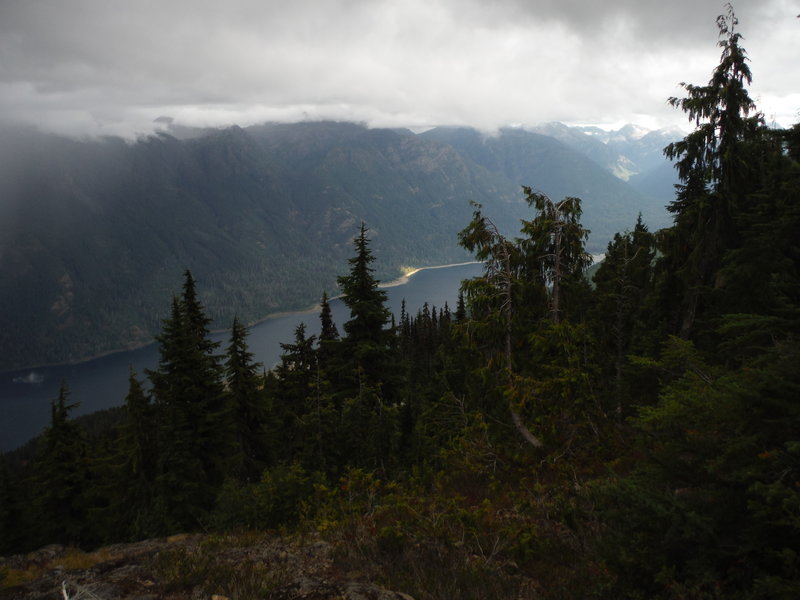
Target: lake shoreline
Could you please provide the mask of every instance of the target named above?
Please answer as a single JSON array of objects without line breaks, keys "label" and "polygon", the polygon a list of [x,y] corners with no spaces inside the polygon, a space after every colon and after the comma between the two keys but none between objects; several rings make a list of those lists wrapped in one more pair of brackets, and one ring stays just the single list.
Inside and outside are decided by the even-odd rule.
[{"label": "lake shoreline", "polygon": [[466,261],[466,262],[429,266],[409,269],[409,271],[400,277],[385,283],[380,283],[378,287],[382,289],[385,288],[395,287],[407,283],[412,276],[422,271],[464,266],[474,264],[478,264],[479,261]]},{"label": "lake shoreline", "polygon": [[[133,367],[140,380],[145,380],[148,370],[159,368],[160,346],[156,343],[139,345],[135,350],[98,353],[99,358],[48,367],[29,367],[8,372],[0,378],[0,452],[6,452],[23,445],[46,428],[50,417],[50,406],[57,393],[59,381],[68,381],[70,392],[79,404],[73,416],[79,416],[122,405],[129,388],[129,371]],[[431,306],[454,306],[462,283],[466,279],[480,275],[483,265],[479,263],[460,263],[447,269],[445,265],[415,269],[404,267],[395,271],[400,277],[387,277],[386,283],[379,283],[386,295],[386,308],[395,315],[401,315],[404,302],[411,315],[427,302]],[[257,325],[248,328],[248,347],[255,361],[270,369],[280,363],[283,343],[293,339],[298,325],[305,321],[308,335],[316,335],[320,328],[318,305],[303,310],[287,311],[270,314]],[[332,316],[339,328],[351,318],[349,309],[340,297],[331,302]],[[227,329],[213,334],[211,339],[226,345]]]},{"label": "lake shoreline", "polygon": [[[414,268],[410,268],[406,273],[397,278],[384,283],[379,283],[378,288],[380,289],[396,287],[408,283],[409,279],[421,271],[457,267],[473,264],[478,264],[478,261],[465,261],[467,262],[453,263]],[[321,304],[318,302],[305,309],[290,311],[284,311],[272,313],[246,325],[248,329],[270,320],[284,317],[318,313],[321,309]],[[214,330],[212,333],[217,333],[230,331],[230,329]],[[330,301],[338,299],[343,295],[339,295],[327,298]]]},{"label": "lake shoreline", "polygon": [[[0,370],[0,376],[18,375],[22,376],[24,372],[32,373],[37,369],[44,369],[58,367],[74,366],[107,357],[116,354],[144,349],[157,343],[156,339],[146,343],[134,344],[118,349],[103,352],[83,358],[53,363],[46,363],[6,370]],[[395,287],[408,283],[409,279],[421,271],[457,267],[472,264],[477,264],[478,261],[466,261],[466,262],[437,265],[415,268],[411,268],[401,276],[385,283],[379,283],[379,289]],[[305,309],[274,312],[247,324],[248,329],[256,326],[269,320],[289,316],[309,314],[310,315],[320,312],[321,304],[318,302]],[[230,328],[210,330],[211,334],[230,332]],[[341,295],[328,298],[334,301],[342,296]]]}]

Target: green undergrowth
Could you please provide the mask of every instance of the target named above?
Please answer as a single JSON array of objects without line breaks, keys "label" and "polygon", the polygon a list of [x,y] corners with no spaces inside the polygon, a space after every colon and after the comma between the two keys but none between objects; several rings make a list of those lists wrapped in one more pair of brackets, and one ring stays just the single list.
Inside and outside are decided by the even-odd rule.
[{"label": "green undergrowth", "polygon": [[180,546],[163,550],[156,554],[147,565],[165,593],[187,590],[199,589],[209,596],[217,595],[240,600],[268,600],[274,597],[275,592],[288,581],[289,573],[284,562],[276,557],[272,560],[266,560],[262,557],[248,554],[248,549],[256,548],[268,538],[263,533],[249,531],[208,536],[195,547]]}]

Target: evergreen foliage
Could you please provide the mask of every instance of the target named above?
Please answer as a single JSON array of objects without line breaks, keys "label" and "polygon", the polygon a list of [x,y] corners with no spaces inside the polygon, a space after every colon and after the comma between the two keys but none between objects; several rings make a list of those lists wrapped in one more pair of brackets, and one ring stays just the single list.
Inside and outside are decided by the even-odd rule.
[{"label": "evergreen foliage", "polygon": [[212,506],[216,487],[222,482],[224,471],[222,462],[229,425],[224,402],[221,357],[215,354],[218,344],[209,340],[209,321],[198,300],[193,277],[187,269],[185,273],[182,296],[173,300],[170,318],[165,321],[162,334],[157,337],[160,345],[160,362],[157,370],[147,372],[152,384],[152,391],[159,413],[158,443],[159,449],[156,471],[156,501],[166,529],[195,527],[206,511]]},{"label": "evergreen foliage", "polygon": [[378,286],[378,282],[374,277],[374,268],[370,265],[376,260],[370,249],[366,226],[362,222],[359,235],[354,240],[355,256],[349,259],[350,271],[348,275],[339,277],[338,282],[342,292],[342,300],[350,311],[350,320],[344,323],[344,342],[347,349],[347,355],[351,357],[351,371],[357,375],[357,392],[359,396],[365,386],[376,386],[380,381],[388,360],[388,348],[392,331],[387,329],[391,316],[385,305],[386,295]]},{"label": "evergreen foliage", "polygon": [[680,285],[682,304],[675,308],[673,333],[686,337],[698,334],[695,325],[697,319],[703,320],[704,312],[714,300],[714,290],[721,286],[720,267],[725,254],[741,243],[737,214],[744,209],[747,197],[759,186],[760,143],[765,135],[764,119],[760,113],[751,114],[756,108],[745,87],[752,81],[745,50],[739,45],[743,37],[736,30],[738,22],[729,3],[726,13],[717,19],[722,51],[720,62],[706,86],[682,84],[688,95],[684,98],[670,98],[669,103],[684,111],[696,127],[685,139],[667,146],[664,153],[675,162],[681,182],[675,200],[667,208],[674,214],[675,226],[662,232],[662,250],[669,261],[670,283]]},{"label": "evergreen foliage", "polygon": [[224,356],[208,338],[209,322],[189,272],[158,337],[161,360],[147,387],[131,373],[123,423],[112,432],[89,439],[70,417],[69,389],[63,384],[32,465],[11,455],[0,464],[0,551],[10,553],[53,541],[86,545],[204,528],[314,530],[338,545],[341,569],[363,571],[420,598],[772,598],[795,598],[800,591],[800,272],[800,125],[784,132],[765,129],[744,87],[750,77],[731,9],[719,18],[722,58],[708,86],[686,85],[687,99],[672,103],[698,122],[696,131],[668,148],[681,176],[671,228],[651,232],[640,217],[630,230],[615,235],[590,285],[580,200],[569,196],[560,202],[523,187],[532,215],[520,222],[520,238],[507,238],[478,204],[458,240],[484,264],[482,275],[464,282],[455,312],[425,304],[414,314],[389,315],[372,266],[375,260],[364,224],[355,238],[349,273],[338,278],[350,316],[340,334],[323,294],[319,338],[300,324],[276,368],[262,375],[246,345],[247,329],[235,318]]},{"label": "evergreen foliage", "polygon": [[629,355],[644,352],[648,337],[647,322],[648,308],[644,301],[652,296],[655,253],[655,240],[639,216],[633,230],[616,235],[609,244],[603,260],[592,279],[595,287],[591,321],[595,329],[594,333],[599,346],[608,350],[604,355],[598,356],[607,370],[613,370],[613,379],[609,386],[613,395],[613,408],[619,417],[628,416],[627,407],[623,407],[623,399],[631,397],[630,382],[631,373]]},{"label": "evergreen foliage", "polygon": [[25,502],[27,496],[17,474],[13,472],[6,457],[0,455],[0,554],[9,555],[29,544],[31,536],[27,529]]},{"label": "evergreen foliage", "polygon": [[235,476],[242,481],[257,481],[263,468],[263,459],[269,455],[266,426],[268,417],[265,413],[264,393],[259,374],[262,365],[253,361],[253,354],[248,350],[246,338],[247,331],[244,325],[235,317],[232,326],[224,367],[227,409],[232,417],[235,443],[230,452],[232,458],[230,465]]},{"label": "evergreen foliage", "polygon": [[531,221],[524,220],[521,231],[527,237],[519,243],[524,256],[525,279],[539,281],[547,287],[549,292],[549,319],[558,324],[562,319],[566,302],[561,298],[565,295],[569,296],[569,289],[583,282],[585,270],[591,262],[591,258],[585,250],[585,244],[590,233],[580,225],[580,218],[582,213],[581,199],[573,197],[567,197],[556,203],[542,193],[533,191],[530,187],[522,186],[528,204],[538,212]]},{"label": "evergreen foliage", "polygon": [[36,532],[35,539],[40,543],[92,543],[88,498],[92,485],[87,445],[83,433],[70,418],[70,412],[78,405],[69,401],[70,393],[66,382],[62,382],[56,399],[51,402],[51,422],[42,437],[34,465],[33,476],[35,511],[39,518],[31,525]]},{"label": "evergreen foliage", "polygon": [[117,493],[112,495],[109,508],[110,516],[106,518],[116,524],[124,524],[129,539],[137,539],[158,533],[157,516],[153,514],[152,509],[156,491],[157,466],[159,457],[158,436],[158,424],[155,405],[132,369],[129,376],[129,390],[125,400],[125,420],[119,430],[115,445],[117,449],[113,474],[109,477]]}]

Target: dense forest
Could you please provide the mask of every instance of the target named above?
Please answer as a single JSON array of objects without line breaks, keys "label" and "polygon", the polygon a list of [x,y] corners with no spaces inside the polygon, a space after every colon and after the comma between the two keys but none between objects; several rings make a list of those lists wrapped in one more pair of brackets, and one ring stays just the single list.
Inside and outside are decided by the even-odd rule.
[{"label": "dense forest", "polygon": [[721,59],[706,85],[684,84],[685,96],[669,100],[695,124],[694,131],[664,150],[675,162],[681,182],[669,207],[674,224],[656,232],[637,219],[610,241],[604,260],[590,281],[580,198],[554,199],[530,186],[522,190],[530,212],[514,238],[506,236],[480,204],[459,235],[460,244],[486,266],[482,276],[464,282],[457,307],[425,307],[416,314],[390,315],[372,268],[374,256],[368,227],[362,225],[340,285],[351,319],[335,324],[323,297],[319,337],[299,326],[275,369],[266,373],[247,350],[247,329],[236,319],[224,349],[209,341],[209,320],[189,270],[161,328],[159,366],[149,373],[132,373],[122,418],[114,429],[88,435],[69,417],[74,401],[65,382],[52,406],[52,420],[30,461],[10,454],[0,468],[0,553],[11,554],[55,542],[86,547],[188,531],[278,530],[285,533],[311,531],[341,542],[342,558],[419,600],[429,598],[798,598],[800,592],[800,127],[769,129],[748,93],[751,73],[731,11],[719,18]]},{"label": "dense forest", "polygon": [[168,311],[165,303],[187,267],[203,285],[198,291],[214,329],[228,328],[235,314],[247,325],[278,311],[302,310],[318,301],[321,291],[333,289],[338,274],[347,266],[350,242],[362,220],[369,222],[379,277],[390,280],[400,275],[404,266],[422,267],[468,260],[455,238],[470,216],[469,198],[485,205],[503,231],[512,233],[527,207],[519,195],[519,184],[530,180],[551,197],[580,196],[584,202],[584,221],[592,231],[589,250],[599,254],[615,232],[628,225],[629,215],[641,212],[647,224],[666,224],[665,200],[650,199],[582,153],[550,137],[512,128],[488,137],[470,128],[439,128],[417,135],[407,130],[371,129],[355,123],[309,122],[200,130],[181,138],[174,129],[129,144],[120,139],[75,140],[27,130],[0,131],[0,371],[83,360],[97,355],[151,343]]}]

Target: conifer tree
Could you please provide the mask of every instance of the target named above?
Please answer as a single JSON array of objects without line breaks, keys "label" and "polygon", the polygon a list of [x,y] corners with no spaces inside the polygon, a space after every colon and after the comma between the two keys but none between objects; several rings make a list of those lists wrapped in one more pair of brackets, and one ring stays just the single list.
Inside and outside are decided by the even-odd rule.
[{"label": "conifer tree", "polygon": [[797,266],[800,262],[800,156],[792,150],[792,136],[798,137],[799,127],[788,130],[768,130],[759,144],[761,173],[756,189],[750,193],[736,215],[736,223],[740,238],[740,244],[725,254],[719,279],[723,298],[719,305],[722,312],[737,314],[765,314],[779,320],[784,331],[793,329],[791,322],[797,320],[800,307],[800,271]]},{"label": "conifer tree", "polygon": [[320,305],[320,331],[317,354],[320,368],[323,377],[327,379],[335,380],[337,373],[341,368],[340,361],[341,363],[340,348],[341,349],[339,332],[337,327],[333,320],[331,308],[327,293],[323,293]]},{"label": "conifer tree", "polygon": [[525,272],[523,276],[526,280],[538,282],[549,289],[549,317],[552,322],[559,323],[564,316],[566,303],[564,296],[584,282],[584,272],[591,262],[591,258],[585,250],[585,245],[589,232],[579,224],[582,213],[580,198],[567,197],[557,203],[542,193],[533,191],[531,187],[523,186],[528,204],[538,212],[532,220],[523,220],[521,232],[527,236],[518,242],[524,255],[523,262]]},{"label": "conifer tree", "polygon": [[[513,350],[517,300],[519,296],[519,278],[520,252],[518,247],[503,236],[493,222],[482,214],[480,205],[476,205],[472,222],[458,234],[461,245],[471,252],[485,264],[485,275],[461,283],[470,300],[472,317],[478,324],[474,329],[475,334],[483,338],[477,342],[484,345],[489,354],[489,366],[503,373],[501,385],[506,385],[514,379],[514,369]],[[542,442],[539,436],[533,434],[525,424],[515,401],[509,398],[508,406],[516,431],[532,446],[541,448]]]},{"label": "conifer tree", "polygon": [[758,160],[752,160],[752,142],[760,137],[765,129],[761,113],[753,114],[756,108],[745,87],[752,81],[745,50],[740,45],[742,37],[736,30],[738,22],[729,3],[727,13],[717,18],[722,52],[720,62],[706,86],[682,84],[687,93],[686,98],[669,98],[670,104],[683,110],[697,127],[683,140],[669,145],[665,150],[666,157],[675,160],[681,184],[678,188],[677,198],[667,208],[674,214],[675,225],[661,234],[662,270],[678,276],[662,284],[663,305],[668,303],[670,295],[674,297],[676,283],[681,286],[682,303],[672,309],[672,332],[687,338],[692,333],[698,315],[712,305],[711,292],[720,285],[718,275],[725,253],[739,244],[739,234],[736,216],[756,179]]},{"label": "conifer tree", "polygon": [[532,308],[520,323],[523,343],[516,377],[512,379],[506,393],[510,400],[518,404],[547,436],[548,445],[558,452],[589,450],[599,437],[598,419],[604,417],[594,397],[593,343],[586,324],[587,307],[591,291],[585,273],[592,259],[584,247],[589,232],[580,224],[581,202],[579,198],[568,197],[557,203],[526,187],[527,202],[539,212],[531,221],[523,221],[521,232],[527,236],[519,240],[522,257],[521,279],[530,296],[537,300],[543,293],[547,302],[546,313],[536,313],[536,302],[529,303]]},{"label": "conifer tree", "polygon": [[158,459],[157,422],[155,408],[132,368],[129,374],[129,386],[124,405],[125,421],[118,431],[112,456],[113,472],[110,477],[111,488],[107,493],[111,500],[106,512],[110,513],[105,520],[111,522],[117,535],[121,534],[130,539],[139,539],[160,533],[158,526],[159,520],[154,513]]},{"label": "conifer tree", "polygon": [[373,277],[374,270],[371,266],[375,259],[369,247],[366,224],[362,223],[359,235],[354,240],[356,255],[349,260],[350,273],[337,279],[342,292],[342,300],[349,309],[351,318],[344,324],[345,340],[359,387],[365,384],[377,387],[381,382],[388,359],[388,349],[392,332],[386,328],[390,318],[390,311],[385,307],[386,295],[378,286],[378,281]]},{"label": "conifer tree", "polygon": [[603,260],[593,278],[595,286],[595,305],[593,318],[598,343],[612,351],[605,353],[605,360],[613,367],[613,390],[615,410],[621,418],[624,393],[623,384],[623,374],[628,364],[627,356],[631,353],[634,336],[644,328],[644,300],[652,289],[653,265],[655,254],[654,237],[643,223],[640,215],[632,231],[616,235],[609,243]]},{"label": "conifer tree", "polygon": [[159,418],[159,459],[157,481],[157,507],[164,520],[164,530],[196,527],[204,512],[212,506],[216,488],[221,484],[224,474],[222,451],[228,438],[228,419],[225,413],[221,358],[215,352],[219,344],[209,338],[209,319],[205,314],[197,296],[194,279],[188,269],[185,273],[182,296],[173,299],[170,317],[164,323],[161,334],[157,337],[160,353],[159,368],[149,373]]},{"label": "conifer tree", "polygon": [[311,388],[306,396],[298,426],[299,437],[302,441],[296,457],[307,471],[326,473],[331,476],[337,476],[343,466],[342,461],[341,411],[334,397],[331,382],[326,376],[318,358],[316,358]]},{"label": "conifer tree", "polygon": [[463,322],[466,318],[467,315],[466,310],[466,305],[464,299],[464,294],[463,289],[459,289],[457,301],[456,311],[454,317],[456,322]]},{"label": "conifer tree", "polygon": [[276,370],[277,381],[274,392],[273,411],[279,434],[279,458],[286,461],[294,460],[302,444],[301,424],[305,414],[308,398],[314,395],[317,372],[317,357],[314,347],[316,336],[307,336],[305,323],[300,323],[295,329],[294,343],[280,343],[282,350],[281,361]]},{"label": "conifer tree", "polygon": [[26,531],[28,527],[25,518],[25,509],[23,488],[16,473],[12,473],[5,455],[0,455],[0,556],[8,556],[16,553],[25,546],[30,534]]},{"label": "conifer tree", "polygon": [[344,448],[344,459],[348,465],[377,470],[385,474],[396,466],[399,429],[399,410],[397,406],[386,403],[381,395],[368,385],[362,385],[357,395],[345,399],[342,411],[342,425],[341,436]]},{"label": "conifer tree", "polygon": [[337,327],[333,321],[331,309],[328,297],[326,292],[324,291],[320,305],[320,313],[321,329],[319,338],[320,342],[327,341],[334,341],[339,339],[339,333]]},{"label": "conifer tree", "polygon": [[537,212],[533,219],[522,221],[521,231],[525,236],[512,242],[500,233],[494,223],[483,215],[478,207],[470,224],[459,235],[461,244],[485,264],[485,274],[463,284],[470,301],[472,338],[489,350],[488,366],[500,376],[495,392],[508,404],[515,428],[530,445],[537,447],[544,445],[541,436],[532,433],[526,423],[537,422],[540,428],[555,429],[555,423],[569,423],[558,432],[558,438],[570,444],[575,435],[575,429],[586,416],[583,411],[590,388],[586,361],[588,340],[584,326],[566,318],[577,314],[589,291],[584,271],[591,259],[583,247],[589,232],[580,225],[580,198],[567,198],[557,203],[527,187],[523,187],[528,202]]},{"label": "conifer tree", "polygon": [[[667,154],[677,159],[682,183],[674,203],[675,225],[660,235],[659,287],[644,306],[652,323],[666,317],[674,320],[667,330],[690,339],[668,336],[659,353],[634,359],[636,368],[661,385],[652,402],[645,402],[630,422],[638,431],[637,458],[631,471],[609,487],[612,498],[605,504],[606,549],[616,576],[614,596],[622,597],[680,597],[791,598],[800,594],[798,548],[800,544],[798,469],[800,411],[796,400],[799,387],[798,311],[800,227],[797,205],[800,176],[798,158],[784,141],[791,132],[768,132],[744,88],[751,76],[730,4],[726,13],[718,18],[723,54],[708,86],[686,86],[688,98],[672,103],[684,109],[698,126],[686,139],[667,148]],[[665,316],[653,310],[671,297],[678,299]]]},{"label": "conifer tree", "polygon": [[82,432],[70,418],[70,412],[79,405],[69,401],[70,393],[66,382],[61,382],[57,399],[51,401],[51,421],[42,438],[35,465],[35,509],[39,543],[85,544],[91,541],[90,524],[87,518],[89,510],[87,496],[91,483],[86,441]]},{"label": "conifer tree", "polygon": [[257,481],[268,457],[267,427],[265,409],[265,396],[261,388],[261,380],[259,374],[262,364],[254,362],[253,355],[248,349],[246,340],[247,330],[237,317],[234,317],[225,363],[226,396],[233,423],[234,440],[231,463],[235,476],[244,482],[253,482]]}]

